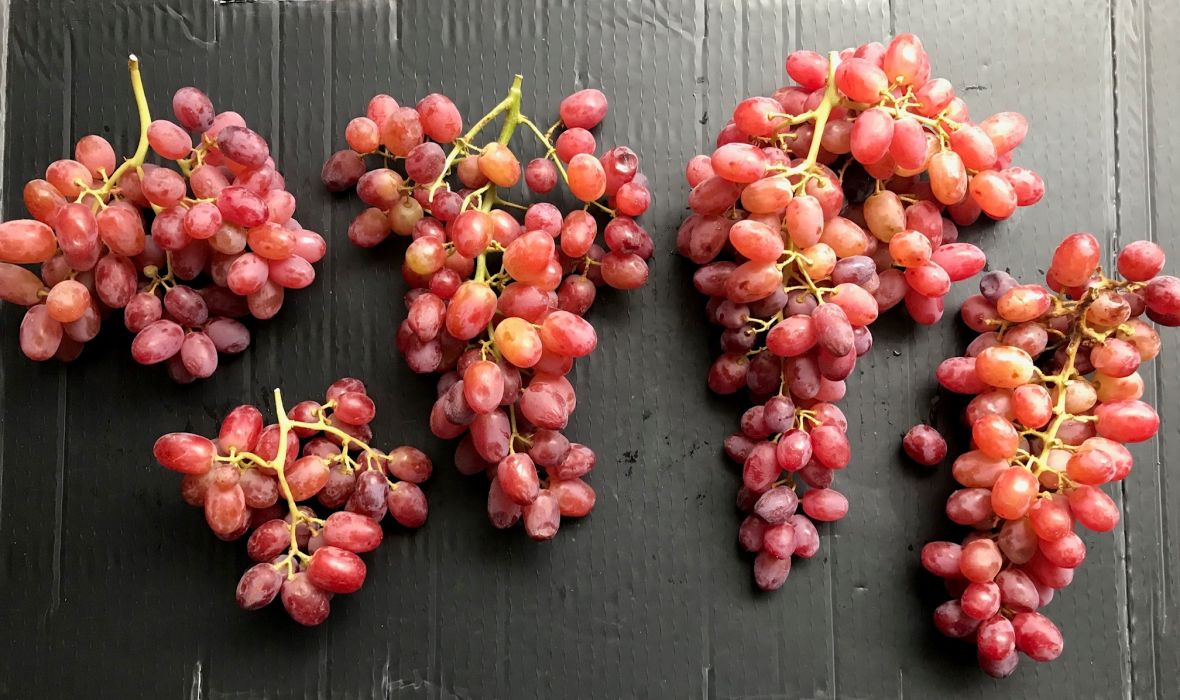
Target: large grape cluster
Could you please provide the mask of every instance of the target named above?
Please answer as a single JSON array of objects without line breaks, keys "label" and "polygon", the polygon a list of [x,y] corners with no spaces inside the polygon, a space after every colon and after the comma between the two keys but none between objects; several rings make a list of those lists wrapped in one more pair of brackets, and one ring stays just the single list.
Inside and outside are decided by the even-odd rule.
[{"label": "large grape cluster", "polygon": [[[964,356],[947,359],[936,370],[937,381],[949,391],[973,396],[964,414],[972,436],[972,449],[955,459],[952,474],[961,487],[947,498],[946,513],[951,520],[972,530],[961,542],[930,542],[920,554],[925,568],[944,579],[952,598],[935,611],[934,624],[947,636],[976,643],[981,667],[992,676],[1005,677],[1016,669],[1020,652],[1038,662],[1052,661],[1063,652],[1063,634],[1041,610],[1069,583],[1086,555],[1086,545],[1074,527],[1106,533],[1119,524],[1120,509],[1101,487],[1127,478],[1134,464],[1125,444],[1148,440],[1158,431],[1159,419],[1154,407],[1143,401],[1144,383],[1139,367],[1160,354],[1161,338],[1143,316],[1164,326],[1180,326],[1180,278],[1160,275],[1165,253],[1153,242],[1130,243],[1116,256],[1117,277],[1106,277],[1099,266],[1101,246],[1090,233],[1074,233],[1058,245],[1046,275],[1048,286],[1020,283],[1000,270],[981,277],[979,294],[967,299],[960,312],[965,325],[978,333]],[[921,452],[912,434],[905,445],[910,453]],[[939,442],[930,435],[919,442]]]},{"label": "large grape cluster", "polygon": [[[169,433],[156,440],[153,455],[165,467],[183,474],[181,496],[190,505],[203,508],[208,527],[222,540],[235,540],[250,532],[246,550],[255,563],[241,578],[236,590],[237,603],[245,610],[260,609],[279,597],[290,616],[301,625],[316,626],[328,617],[332,595],[356,592],[366,579],[366,566],[357,554],[375,550],[385,537],[380,523],[388,513],[401,526],[416,529],[424,524],[428,511],[427,500],[419,485],[431,476],[432,465],[426,454],[405,445],[385,453],[370,446],[372,432],[369,426],[377,410],[362,381],[344,377],[327,388],[324,402],[302,401],[285,412],[280,390],[274,392],[277,422],[264,426],[263,414],[252,404],[237,406],[223,418],[216,440],[190,433]],[[310,502],[314,498],[322,509],[336,511],[321,520]]]},{"label": "large grape cluster", "polygon": [[[426,96],[411,108],[386,95],[374,96],[365,115],[349,122],[344,134],[349,147],[330,156],[321,175],[329,190],[353,188],[368,207],[353,220],[347,235],[357,246],[375,246],[393,233],[410,239],[401,271],[411,290],[406,295],[407,316],[397,329],[396,342],[410,368],[419,373],[441,372],[429,427],[439,438],[460,438],[454,461],[461,473],[489,475],[488,517],[497,528],[507,528],[522,520],[527,534],[538,541],[553,538],[563,517],[587,516],[597,497],[584,478],[596,463],[592,448],[571,441],[562,433],[577,402],[568,376],[575,359],[591,353],[598,343],[594,327],[584,318],[602,285],[627,290],[644,285],[654,242],[635,219],[647,210],[651,197],[634,151],[624,146],[601,150],[591,130],[604,119],[609,104],[598,89],[581,90],[560,101],[558,120],[544,132],[522,113],[519,75],[505,98],[464,133],[461,115],[450,99],[438,93]],[[544,196],[562,183],[582,206],[566,213],[548,201],[524,205],[509,200],[504,193],[522,181],[531,193]],[[545,153],[522,166],[509,142],[519,126],[533,134]],[[476,142],[483,128],[502,115],[504,121],[497,139]],[[372,158],[379,167],[369,170],[363,158]],[[598,216],[608,220],[600,232]]]},{"label": "large grape cluster", "polygon": [[[76,142],[75,157],[50,163],[43,178],[27,182],[23,199],[32,218],[0,223],[0,299],[28,307],[19,332],[20,348],[29,359],[72,361],[98,333],[103,319],[117,311],[133,337],[130,354],[141,364],[166,363],[168,374],[179,383],[209,377],[218,367],[218,353],[239,354],[250,344],[250,332],[238,318],[271,319],[280,309],[287,289],[305,288],[315,280],[313,264],[325,256],[326,242],[319,234],[304,229],[293,217],[296,203],[269,153],[267,142],[234,111],[215,112],[211,99],[194,87],[180,88],[171,101],[177,121],[151,120],[136,58],[128,63],[142,128],[136,153],[117,167],[114,147],[100,135],[88,135]],[[145,162],[149,149],[165,161],[175,161],[180,172]],[[39,274],[23,266],[40,265]]]},{"label": "large grape cluster", "polygon": [[949,81],[932,77],[929,60],[917,36],[901,33],[887,45],[872,43],[825,55],[799,50],[786,58],[786,72],[796,84],[739,102],[710,155],[693,156],[686,168],[692,214],[680,225],[678,251],[698,265],[693,284],[708,297],[707,319],[723,327],[720,355],[709,370],[708,387],[725,395],[747,387],[757,403],[742,416],[741,431],[726,439],[726,452],[744,467],[739,507],[749,514],[739,532],[741,546],[756,555],[755,580],[764,589],[779,588],[788,576],[792,556],[813,557],[820,543],[813,521],[837,521],[848,512],[848,499],[831,487],[834,474],[851,462],[846,419],[834,403],[843,397],[857,359],[873,346],[869,326],[882,312],[903,302],[911,317],[922,325],[939,321],[950,285],[981,272],[987,259],[978,247],[958,241],[958,226],[971,224],[982,214],[1001,220],[1042,198],[1044,185],[1034,172],[1011,165],[1012,153],[1028,129],[1022,115],[1003,111],[974,124]]}]

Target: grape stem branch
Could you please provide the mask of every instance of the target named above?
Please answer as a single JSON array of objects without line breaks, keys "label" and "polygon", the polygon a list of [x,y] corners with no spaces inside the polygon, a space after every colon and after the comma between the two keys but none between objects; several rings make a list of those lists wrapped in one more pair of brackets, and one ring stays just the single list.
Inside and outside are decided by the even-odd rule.
[{"label": "grape stem branch", "polygon": [[298,530],[301,525],[306,525],[314,535],[326,522],[300,510],[287,480],[286,465],[288,458],[288,437],[293,430],[302,429],[321,432],[335,437],[340,443],[341,455],[339,459],[355,470],[358,466],[349,455],[350,448],[354,447],[366,453],[371,458],[380,458],[381,454],[366,443],[332,425],[325,412],[334,406],[331,402],[322,405],[316,412],[317,420],[313,422],[295,420],[289,417],[284,405],[281,390],[276,388],[273,393],[278,424],[278,445],[274,459],[267,460],[255,453],[243,451],[231,451],[229,455],[217,458],[217,461],[243,469],[262,468],[271,470],[275,473],[281,494],[287,505],[289,516],[288,526],[290,542],[286,556],[272,565],[277,570],[285,569],[288,579],[293,578],[296,572],[295,566],[297,562],[305,563],[311,556],[303,551],[298,542]]},{"label": "grape stem branch", "polygon": [[458,138],[445,159],[441,173],[427,189],[428,199],[432,199],[434,194],[444,183],[447,176],[451,171],[456,159],[467,152],[470,144],[481,131],[503,113],[508,112],[501,134],[500,142],[506,144],[514,131],[520,118],[520,108],[522,76],[518,74],[514,76],[508,95],[470,128],[464,135]]},{"label": "grape stem branch", "polygon": [[1083,421],[1093,420],[1092,416],[1071,414],[1066,407],[1069,382],[1079,374],[1076,367],[1076,357],[1084,340],[1103,339],[1110,333],[1100,334],[1089,327],[1086,320],[1086,311],[1104,290],[1129,288],[1131,286],[1104,278],[1099,282],[1089,287],[1081,299],[1071,303],[1054,296],[1054,315],[1073,314],[1076,318],[1069,331],[1064,351],[1065,360],[1060,370],[1052,374],[1045,374],[1037,370],[1036,375],[1038,383],[1056,388],[1057,394],[1052,410],[1053,418],[1045,430],[1025,430],[1023,435],[1041,440],[1041,448],[1037,454],[1024,452],[1013,458],[1012,464],[1026,468],[1039,478],[1047,470],[1057,476],[1058,484],[1054,491],[1072,484],[1064,472],[1049,465],[1049,456],[1052,450],[1068,448],[1057,435],[1061,428],[1068,420]]},{"label": "grape stem branch", "polygon": [[104,203],[121,176],[130,170],[142,167],[147,154],[149,144],[147,136],[149,127],[152,121],[140,72],[138,57],[131,55],[128,59],[128,67],[132,89],[137,108],[140,128],[139,139],[136,150],[131,158],[124,161],[105,181],[102,187],[95,191],[96,199]]}]

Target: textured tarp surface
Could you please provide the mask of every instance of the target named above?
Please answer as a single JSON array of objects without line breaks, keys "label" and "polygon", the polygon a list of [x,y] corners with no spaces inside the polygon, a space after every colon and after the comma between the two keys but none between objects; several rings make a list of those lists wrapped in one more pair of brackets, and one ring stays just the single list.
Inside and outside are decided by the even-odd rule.
[{"label": "textured tarp surface", "polygon": [[[797,566],[785,588],[772,596],[754,591],[749,561],[736,550],[735,472],[721,457],[721,439],[735,424],[744,404],[708,395],[704,380],[714,337],[672,239],[684,211],[683,163],[709,145],[737,99],[770,92],[785,79],[781,59],[793,48],[833,49],[910,30],[922,36],[937,74],[955,82],[976,114],[1017,108],[1032,125],[1017,161],[1044,174],[1048,195],[1007,222],[964,233],[988,252],[992,265],[1030,280],[1039,277],[1057,239],[1074,230],[1092,230],[1109,248],[1140,238],[1157,239],[1180,258],[1180,206],[1169,191],[1180,176],[1180,141],[1172,124],[1180,107],[1180,6],[1169,0],[1000,0],[969,3],[923,0],[563,2],[463,1],[213,2],[209,0],[12,0],[8,15],[3,160],[4,216],[21,215],[20,187],[87,132],[101,133],[130,153],[136,127],[124,66],[128,51],[141,56],[154,113],[164,115],[173,89],[193,83],[266,135],[300,207],[296,217],[331,240],[315,286],[291,296],[277,319],[257,326],[253,348],[205,382],[182,387],[130,360],[127,334],[112,324],[73,366],[29,363],[17,350],[18,308],[0,311],[0,698],[91,698],[1177,698],[1180,464],[1180,365],[1175,331],[1148,378],[1150,398],[1163,398],[1161,437],[1133,448],[1138,469],[1114,494],[1125,516],[1113,534],[1086,536],[1090,554],[1074,583],[1048,609],[1067,637],[1064,656],[998,683],[978,672],[970,647],[940,639],[929,621],[941,589],[917,564],[924,542],[949,533],[941,505],[952,487],[949,470],[919,470],[898,457],[899,434],[936,414],[935,362],[961,349],[968,336],[950,317],[935,328],[917,328],[896,311],[875,326],[876,348],[857,367],[846,401],[855,459],[840,481],[853,506],[848,518],[823,530],[823,556]],[[409,372],[390,342],[402,312],[398,244],[370,252],[349,246],[343,233],[360,204],[324,193],[317,178],[324,156],[342,144],[343,127],[378,90],[412,102],[430,91],[445,91],[471,120],[499,100],[515,71],[525,76],[525,111],[547,122],[561,95],[585,86],[600,86],[612,103],[598,143],[632,145],[652,183],[655,205],[643,220],[659,242],[650,285],[635,294],[603,293],[591,315],[600,332],[599,350],[574,370],[580,402],[569,433],[599,450],[594,513],[542,546],[487,525],[484,485],[451,469],[449,447],[424,428],[434,383]],[[248,563],[243,544],[220,543],[177,494],[177,477],[151,463],[151,444],[173,429],[213,433],[217,418],[242,400],[261,402],[275,385],[292,399],[312,397],[343,374],[366,378],[378,403],[378,444],[418,444],[436,459],[428,526],[410,536],[391,529],[359,594],[336,599],[329,622],[312,631],[295,627],[278,608],[250,615],[235,607],[232,588]],[[949,310],[973,290],[968,282],[953,290]]]}]

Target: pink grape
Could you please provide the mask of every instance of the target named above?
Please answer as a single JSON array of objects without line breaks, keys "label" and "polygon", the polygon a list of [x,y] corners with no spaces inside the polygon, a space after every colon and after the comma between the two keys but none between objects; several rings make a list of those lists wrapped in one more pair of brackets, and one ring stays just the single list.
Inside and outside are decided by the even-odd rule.
[{"label": "pink grape", "polygon": [[558,110],[560,117],[567,127],[590,129],[598,125],[605,117],[608,107],[607,99],[601,91],[589,88],[574,93],[564,98],[561,102]]},{"label": "pink grape", "polygon": [[155,120],[148,127],[148,140],[153,150],[163,158],[171,160],[178,160],[187,157],[192,150],[193,146],[191,136],[175,123],[165,120]]},{"label": "pink grape", "polygon": [[104,138],[97,135],[87,135],[78,140],[75,146],[75,159],[87,167],[94,178],[101,178],[104,172],[108,177],[116,170],[116,158],[112,145]]},{"label": "pink grape", "polygon": [[132,343],[131,352],[134,359],[142,364],[154,364],[164,361],[179,352],[184,339],[184,331],[178,324],[167,320],[160,320],[150,324],[138,333]]},{"label": "pink grape", "polygon": [[204,132],[212,126],[214,119],[214,108],[209,98],[201,91],[194,87],[181,87],[174,95],[172,99],[173,111],[179,123],[187,130],[198,133]]},{"label": "pink grape", "polygon": [[903,440],[903,447],[908,456],[915,461],[926,466],[936,465],[944,459],[947,453],[947,445],[945,440],[937,430],[927,425],[919,424],[910,429],[906,434]]}]

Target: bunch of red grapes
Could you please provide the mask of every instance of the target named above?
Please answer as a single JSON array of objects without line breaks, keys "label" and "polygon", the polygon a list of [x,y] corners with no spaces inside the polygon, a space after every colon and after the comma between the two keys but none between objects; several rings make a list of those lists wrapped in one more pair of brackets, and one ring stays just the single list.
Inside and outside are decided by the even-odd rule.
[{"label": "bunch of red grapes", "polygon": [[901,33],[886,46],[874,42],[824,56],[808,50],[789,54],[785,69],[796,85],[780,88],[770,97],[750,97],[739,103],[711,155],[696,155],[686,166],[691,214],[680,226],[678,251],[700,266],[693,277],[697,290],[708,296],[707,319],[723,327],[722,353],[709,370],[708,385],[716,393],[730,394],[746,386],[757,403],[742,416],[741,431],[726,439],[726,453],[744,467],[738,506],[748,514],[739,531],[740,545],[755,556],[755,583],[766,591],[780,587],[789,575],[792,555],[811,558],[820,547],[814,521],[835,521],[847,514],[848,500],[831,486],[834,474],[848,465],[851,457],[844,416],[834,403],[845,395],[845,380],[873,343],[868,327],[881,313],[902,301],[917,322],[930,325],[943,316],[943,298],[952,283],[976,275],[987,262],[982,250],[958,240],[957,226],[973,223],[982,213],[999,220],[1042,198],[1044,185],[1034,172],[1010,165],[1011,153],[1028,131],[1024,117],[1014,112],[997,113],[975,124],[949,81],[931,77],[928,58],[917,36]]},{"label": "bunch of red grapes", "polygon": [[[141,126],[137,152],[117,167],[115,151],[104,137],[89,134],[76,143],[75,158],[53,161],[42,178],[27,182],[23,199],[32,219],[0,222],[0,299],[28,307],[19,332],[20,348],[29,359],[72,361],[98,333],[103,319],[120,309],[125,327],[134,334],[131,356],[142,365],[166,363],[168,374],[179,383],[210,376],[218,367],[218,353],[238,354],[250,344],[250,331],[237,319],[247,316],[267,320],[279,312],[286,290],[307,287],[316,278],[312,264],[325,256],[326,242],[292,218],[296,205],[270,155],[267,142],[234,111],[215,112],[209,97],[192,86],[176,91],[172,103],[176,121],[151,120],[136,58],[128,62]],[[144,162],[150,148],[160,159],[176,161],[180,172]],[[22,266],[40,264],[39,274]]]},{"label": "bunch of red grapes", "polygon": [[[245,610],[261,609],[279,596],[288,614],[301,625],[316,626],[328,617],[332,595],[356,592],[364,582],[367,567],[357,554],[375,550],[385,537],[380,523],[388,513],[401,526],[417,529],[427,520],[427,499],[418,485],[432,474],[430,458],[415,448],[402,446],[385,453],[370,446],[375,405],[360,380],[344,377],[327,388],[325,402],[302,401],[285,412],[280,391],[274,392],[278,423],[264,425],[262,413],[253,405],[238,406],[224,417],[216,440],[189,433],[169,433],[156,440],[153,455],[165,467],[184,474],[180,495],[190,505],[203,508],[209,528],[222,540],[236,540],[252,530],[247,542],[248,555],[256,563],[241,577],[236,590],[237,603]],[[321,520],[309,502],[314,498],[326,511],[336,511]]]},{"label": "bunch of red grapes", "polygon": [[[349,238],[360,247],[376,246],[392,233],[410,239],[401,272],[411,290],[404,296],[408,311],[395,340],[412,371],[441,373],[429,426],[442,439],[460,438],[454,461],[463,474],[486,473],[490,480],[487,514],[495,527],[507,529],[523,519],[525,532],[536,541],[554,537],[563,518],[588,515],[597,497],[584,478],[597,461],[591,448],[571,441],[562,433],[577,402],[568,377],[575,359],[591,353],[598,342],[593,326],[584,319],[601,285],[630,290],[645,284],[654,242],[636,220],[650,205],[650,194],[635,153],[625,146],[599,151],[592,129],[603,120],[609,106],[599,90],[583,89],[561,100],[558,121],[544,132],[520,112],[522,80],[517,76],[507,97],[466,132],[454,102],[440,94],[428,95],[411,108],[386,95],[374,96],[365,115],[351,120],[344,134],[350,148],[334,153],[323,167],[322,180],[334,192],[354,187],[367,206],[349,226]],[[504,195],[522,180],[532,194],[549,194],[561,182],[583,206],[564,213],[552,203],[517,204]],[[523,126],[536,137],[545,153],[523,165],[509,144],[517,128]],[[496,139],[476,142],[482,129],[503,114],[503,124]],[[599,243],[598,214],[607,218]],[[370,157],[378,166],[370,171],[363,158]],[[402,172],[388,167],[401,160]]]},{"label": "bunch of red grapes", "polygon": [[[1051,661],[1063,653],[1063,634],[1041,610],[1070,582],[1086,554],[1085,542],[1075,531],[1075,523],[1095,532],[1108,532],[1118,524],[1121,511],[1101,486],[1125,479],[1132,470],[1132,456],[1124,444],[1148,440],[1156,434],[1160,421],[1153,407],[1141,400],[1145,385],[1138,368],[1160,352],[1161,338],[1141,316],[1166,326],[1180,325],[1180,278],[1160,275],[1165,254],[1157,244],[1143,241],[1129,244],[1116,256],[1117,277],[1107,278],[1099,267],[1101,247],[1092,234],[1075,232],[1058,245],[1046,276],[1048,285],[1020,284],[1005,272],[991,272],[980,279],[980,293],[966,300],[960,313],[967,326],[980,334],[968,346],[966,356],[947,359],[937,368],[937,380],[949,391],[973,396],[964,413],[972,433],[972,449],[955,459],[952,474],[961,487],[947,498],[946,513],[953,522],[973,529],[961,542],[931,542],[920,555],[924,568],[943,578],[952,599],[935,610],[934,625],[947,636],[975,642],[981,667],[990,675],[1003,678],[1016,670],[1020,651],[1037,662]],[[925,462],[942,438],[926,427],[905,437],[905,451]]]},{"label": "bunch of red grapes", "polygon": [[1035,172],[1010,166],[1011,154],[1029,128],[1020,114],[1006,111],[971,124],[965,104],[947,80],[930,77],[930,61],[915,34],[899,34],[887,47],[875,42],[828,55],[799,50],[787,56],[786,73],[796,82],[767,96],[743,99],[718,137],[712,156],[694,156],[687,166],[690,214],[676,237],[679,252],[701,266],[694,275],[695,288],[708,297],[707,317],[722,328],[721,355],[709,370],[708,387],[724,395],[748,387],[756,404],[742,416],[741,430],[726,439],[726,453],[742,465],[741,510],[749,513],[738,534],[742,548],[755,553],[754,579],[761,589],[779,589],[790,573],[792,556],[812,557],[820,546],[813,521],[831,522],[847,515],[848,500],[831,486],[834,475],[851,461],[844,415],[836,405],[858,358],[873,346],[869,326],[881,312],[902,302],[919,324],[942,319],[944,298],[952,283],[979,273],[986,261],[982,250],[958,240],[958,225],[971,224],[982,213],[999,221],[1043,196],[1043,184]]}]

